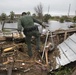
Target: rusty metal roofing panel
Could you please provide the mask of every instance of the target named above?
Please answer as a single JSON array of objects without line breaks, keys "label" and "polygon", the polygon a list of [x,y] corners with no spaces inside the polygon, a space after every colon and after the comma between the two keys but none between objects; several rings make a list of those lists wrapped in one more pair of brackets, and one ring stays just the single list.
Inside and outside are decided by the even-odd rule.
[{"label": "rusty metal roofing panel", "polygon": [[[76,33],[74,33],[74,34],[70,36],[63,42],[57,46],[60,52],[60,57],[56,57],[58,58],[56,59],[58,64],[61,64],[59,65],[63,66],[71,62],[72,62],[76,61]],[[58,61],[59,61],[59,62],[58,63]]]}]

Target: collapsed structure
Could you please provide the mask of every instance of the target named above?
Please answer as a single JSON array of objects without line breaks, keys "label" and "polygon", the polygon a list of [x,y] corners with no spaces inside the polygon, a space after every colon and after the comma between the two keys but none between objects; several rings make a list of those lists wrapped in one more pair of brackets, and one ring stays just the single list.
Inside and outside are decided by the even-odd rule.
[{"label": "collapsed structure", "polygon": [[[72,62],[76,61],[76,49],[75,51],[76,44],[76,29],[71,29],[69,30],[58,30],[53,32],[47,31],[46,35],[41,35],[41,49],[43,53],[41,54],[36,52],[35,47],[35,42],[33,42],[34,38],[33,38],[32,42],[33,56],[34,57],[30,58],[29,57],[27,54],[27,47],[25,43],[24,42],[23,34],[19,35],[18,32],[14,32],[2,33],[4,34],[0,33],[4,36],[0,37],[0,60],[1,58],[0,63],[0,71],[4,71],[9,75],[11,75],[13,73],[14,75],[18,74],[20,75],[21,73],[21,75],[26,73],[26,75],[47,75],[47,73],[53,70],[57,69],[62,66],[64,66]],[[75,34],[73,34],[74,32]]]}]

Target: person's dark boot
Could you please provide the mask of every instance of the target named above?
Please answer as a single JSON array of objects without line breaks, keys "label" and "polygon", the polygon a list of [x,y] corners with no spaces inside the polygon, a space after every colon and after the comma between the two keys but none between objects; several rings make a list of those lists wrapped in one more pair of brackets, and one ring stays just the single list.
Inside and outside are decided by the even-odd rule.
[{"label": "person's dark boot", "polygon": [[28,49],[28,53],[29,57],[32,57],[33,55],[31,50],[29,51]]},{"label": "person's dark boot", "polygon": [[40,48],[36,48],[37,51],[40,52]]},{"label": "person's dark boot", "polygon": [[41,53],[43,52],[39,49],[41,48],[36,48],[36,51],[40,53]]}]

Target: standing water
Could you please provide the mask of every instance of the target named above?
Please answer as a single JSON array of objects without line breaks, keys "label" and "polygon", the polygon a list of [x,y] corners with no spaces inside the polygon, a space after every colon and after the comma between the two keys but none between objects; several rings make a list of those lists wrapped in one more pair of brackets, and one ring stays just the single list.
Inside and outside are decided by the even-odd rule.
[{"label": "standing water", "polygon": [[[61,23],[58,21],[49,21],[49,25],[48,23],[49,27],[47,28],[51,31],[54,31],[60,29],[68,29],[70,25],[74,24],[71,22],[67,22]],[[12,29],[17,28],[17,23],[5,23],[4,28],[14,28]],[[2,29],[2,25],[0,23],[0,31]],[[41,29],[42,29],[40,26],[38,27]]]}]

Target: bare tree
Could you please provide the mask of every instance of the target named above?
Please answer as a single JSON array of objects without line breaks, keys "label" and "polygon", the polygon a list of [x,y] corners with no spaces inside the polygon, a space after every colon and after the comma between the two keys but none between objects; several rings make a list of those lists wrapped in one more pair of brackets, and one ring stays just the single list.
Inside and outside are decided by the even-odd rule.
[{"label": "bare tree", "polygon": [[34,8],[34,9],[38,17],[38,18],[42,20],[43,16],[43,7],[41,3]]}]

